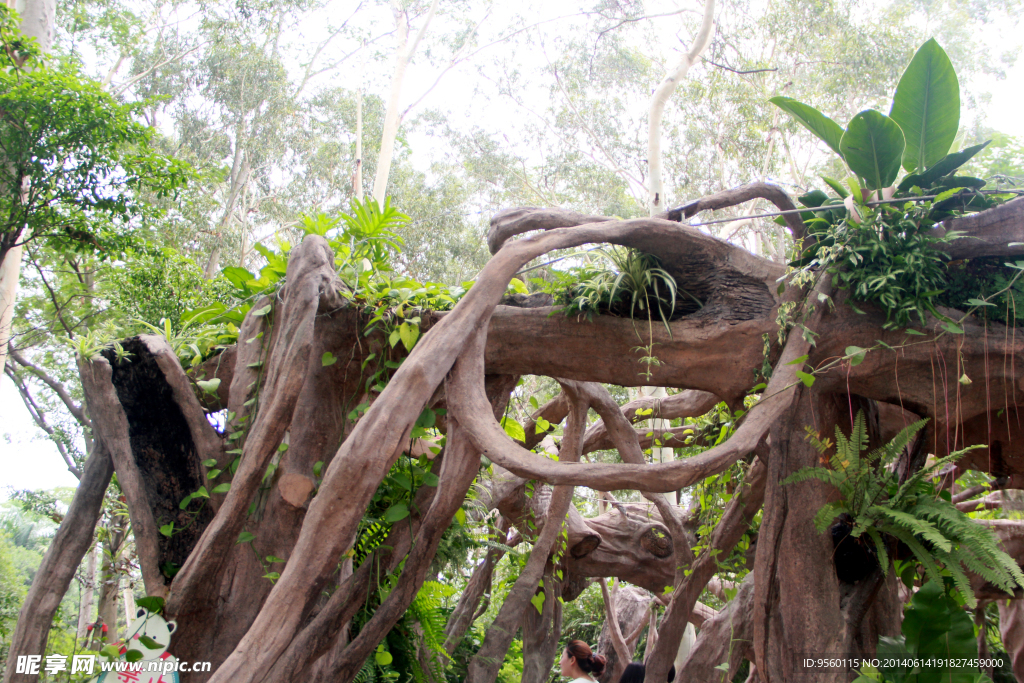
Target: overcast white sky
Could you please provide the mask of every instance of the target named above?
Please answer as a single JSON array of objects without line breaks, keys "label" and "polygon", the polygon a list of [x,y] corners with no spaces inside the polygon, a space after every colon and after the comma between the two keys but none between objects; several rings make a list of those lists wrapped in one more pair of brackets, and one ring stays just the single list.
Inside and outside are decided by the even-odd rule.
[{"label": "overcast white sky", "polygon": [[[57,450],[34,425],[16,390],[6,376],[0,375],[0,500],[6,499],[10,489],[33,489],[77,485],[77,480],[67,470]],[[987,126],[1024,140],[1024,65],[1020,59],[1015,67],[1008,70],[1006,80],[999,81],[986,76],[974,82],[972,91],[992,93],[991,100],[984,112]],[[470,115],[480,116],[481,112],[469,103],[467,96],[471,97],[472,88],[465,88],[464,79],[471,76],[471,68],[467,67],[463,74],[456,68],[421,106],[432,108],[440,108],[447,103],[455,117]],[[1001,42],[1010,50],[1010,41],[1018,41],[1017,35],[999,36],[997,30],[984,37],[990,42]],[[408,97],[414,100],[417,96],[415,84],[424,82],[418,78],[414,64],[407,78],[413,83],[408,89]]]}]

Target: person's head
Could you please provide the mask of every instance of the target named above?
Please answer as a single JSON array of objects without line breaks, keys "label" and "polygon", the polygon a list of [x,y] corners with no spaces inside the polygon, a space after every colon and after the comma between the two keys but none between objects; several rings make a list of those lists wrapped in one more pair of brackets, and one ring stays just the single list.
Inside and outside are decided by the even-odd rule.
[{"label": "person's head", "polygon": [[572,640],[563,652],[560,662],[560,666],[562,675],[571,678],[580,678],[589,676],[598,677],[604,672],[606,661],[604,656],[593,653],[590,647],[581,640]]},{"label": "person's head", "polygon": [[[618,683],[643,683],[645,675],[645,664],[638,662],[634,662],[627,665]],[[668,683],[673,683],[675,676],[675,668],[673,664],[669,671],[667,679]]]},{"label": "person's head", "polygon": [[634,662],[627,665],[622,675],[619,680],[619,683],[643,683],[645,675],[645,667],[643,663]]}]

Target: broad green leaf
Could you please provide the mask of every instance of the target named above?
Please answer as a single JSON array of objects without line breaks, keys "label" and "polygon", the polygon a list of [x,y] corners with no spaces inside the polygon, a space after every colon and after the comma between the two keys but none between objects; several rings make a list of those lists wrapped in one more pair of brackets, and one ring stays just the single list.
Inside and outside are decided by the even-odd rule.
[{"label": "broad green leaf", "polygon": [[527,295],[530,293],[527,287],[524,282],[517,278],[512,278],[508,286],[511,289],[516,293]]},{"label": "broad green leaf", "polygon": [[843,155],[851,170],[866,181],[867,189],[878,190],[892,185],[898,175],[905,145],[901,129],[893,120],[874,110],[865,110],[856,115],[850,122],[840,144]]},{"label": "broad green leaf", "polygon": [[821,176],[821,179],[843,199],[849,196],[849,191],[843,187],[841,183],[829,177]]},{"label": "broad green leaf", "polygon": [[525,430],[519,422],[509,417],[505,417],[502,421],[502,425],[505,432],[513,439],[525,442]]},{"label": "broad green leaf", "polygon": [[285,558],[281,558],[273,555],[270,555],[265,558],[268,563],[277,563],[286,562]]},{"label": "broad green leaf", "polygon": [[392,523],[397,522],[408,517],[410,513],[407,504],[404,502],[399,502],[390,506],[385,513],[383,517],[386,522]]},{"label": "broad green leaf", "polygon": [[379,650],[374,654],[376,663],[380,666],[387,666],[391,664],[393,660],[393,656],[388,652],[384,650]]},{"label": "broad green leaf", "polygon": [[845,348],[845,353],[850,359],[851,366],[859,365],[864,359],[867,350],[860,347],[851,345]]},{"label": "broad green leaf", "polygon": [[138,650],[128,650],[125,654],[126,661],[131,662],[136,662],[142,660],[143,656],[142,652]]},{"label": "broad green leaf", "polygon": [[209,380],[201,380],[197,381],[197,385],[205,392],[211,394],[215,394],[221,383],[220,378],[214,378]]},{"label": "broad green leaf", "polygon": [[839,147],[843,136],[843,130],[839,125],[816,109],[810,106],[797,101],[792,98],[782,96],[778,96],[768,100],[785,111],[824,142],[834,151],[841,156],[845,156]]},{"label": "broad green leaf", "polygon": [[535,423],[535,434],[539,434],[543,433],[547,431],[551,428],[551,423],[543,417],[538,417]]},{"label": "broad green leaf", "polygon": [[145,596],[136,600],[136,605],[147,610],[147,611],[153,614],[162,612],[164,605],[164,599],[156,596]]},{"label": "broad green leaf", "polygon": [[228,481],[219,485],[213,489],[213,493],[217,494],[229,492],[231,485]]},{"label": "broad green leaf", "polygon": [[149,636],[145,635],[140,635],[138,641],[148,649],[160,649],[166,647],[159,643]]},{"label": "broad green leaf", "polygon": [[797,376],[806,387],[812,387],[814,383],[816,378],[811,374],[799,371],[795,373]]},{"label": "broad green leaf", "polygon": [[167,524],[160,527],[159,532],[166,537],[172,537],[174,528],[174,523],[172,522]]},{"label": "broad green leaf", "polygon": [[960,110],[959,83],[953,66],[945,52],[933,38],[924,43],[913,58],[899,81],[893,100],[890,116],[901,128],[905,136],[906,145],[902,160],[903,167],[909,172],[927,168],[947,156],[959,128]]},{"label": "broad green leaf", "polygon": [[260,317],[264,316],[271,311],[271,306],[272,305],[268,304],[260,308],[252,311],[251,310],[250,314],[255,317]]},{"label": "broad green leaf", "polygon": [[455,514],[455,518],[457,522],[461,525],[465,526],[467,519],[465,511],[460,507]]},{"label": "broad green leaf", "polygon": [[321,359],[322,367],[327,367],[333,365],[339,360],[334,356],[332,352],[328,351],[323,354]]},{"label": "broad green leaf", "polygon": [[543,610],[543,605],[546,599],[545,591],[540,591],[533,596],[530,601],[537,610],[538,614],[542,614]]},{"label": "broad green leaf", "polygon": [[242,531],[239,535],[236,544],[242,544],[251,542],[255,539],[255,535],[250,532],[246,531]]},{"label": "broad green leaf", "polygon": [[412,323],[405,322],[400,325],[399,330],[400,339],[407,350],[411,352],[420,334],[419,326]]},{"label": "broad green leaf", "polygon": [[922,173],[908,175],[900,183],[898,187],[899,191],[907,191],[916,185],[922,188],[928,188],[939,179],[950,174],[968,161],[985,148],[992,140],[965,149],[959,152],[949,154]]}]

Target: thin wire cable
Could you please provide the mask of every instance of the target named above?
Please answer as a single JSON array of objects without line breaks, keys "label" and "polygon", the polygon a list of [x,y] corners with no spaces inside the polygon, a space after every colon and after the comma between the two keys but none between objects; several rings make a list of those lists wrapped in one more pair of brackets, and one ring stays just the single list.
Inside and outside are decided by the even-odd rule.
[{"label": "thin wire cable", "polygon": [[[811,207],[738,217],[718,219],[699,223],[681,223],[690,227],[696,227],[754,219],[782,216],[810,212],[827,211],[835,209],[846,208],[841,204],[833,204],[819,207]],[[515,272],[515,276],[536,270],[571,257],[591,252],[603,248],[599,246],[576,252]],[[941,195],[928,195],[930,196],[913,197],[866,202],[865,205],[871,207],[887,204],[893,204],[934,199]],[[986,190],[978,191],[979,194],[1024,194],[1024,190]]]},{"label": "thin wire cable", "polygon": [[[833,204],[817,207],[811,207],[745,216],[720,219],[698,223],[684,223],[688,226],[694,227],[733,222],[740,220],[747,220],[755,218],[763,218],[822,211],[844,208],[843,204]],[[867,202],[863,205],[871,207],[887,204],[894,204],[935,199],[941,195],[928,195],[930,196],[913,197]],[[980,191],[979,194],[1022,194],[1024,190],[992,190],[990,191]],[[954,195],[951,199],[958,195]]]}]

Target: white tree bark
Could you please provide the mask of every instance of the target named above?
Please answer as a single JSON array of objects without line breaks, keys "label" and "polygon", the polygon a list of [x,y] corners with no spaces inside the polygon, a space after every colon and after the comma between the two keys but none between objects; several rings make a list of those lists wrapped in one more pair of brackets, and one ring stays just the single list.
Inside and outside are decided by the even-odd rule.
[{"label": "white tree bark", "polygon": [[10,340],[13,316],[17,293],[23,247],[18,245],[8,251],[0,267],[0,369],[6,363],[8,344]]},{"label": "white tree bark", "polygon": [[390,96],[383,126],[380,150],[373,191],[373,197],[379,204],[383,204],[386,195],[387,183],[394,151],[394,144],[401,118],[399,110],[399,102],[403,81],[408,64],[426,33],[437,8],[438,0],[432,0],[423,24],[410,43],[408,15],[396,0],[391,3],[395,19],[397,40],[395,69],[392,79]]},{"label": "white tree bark", "polygon": [[649,203],[650,215],[654,216],[664,210],[664,190],[662,173],[661,124],[666,104],[680,81],[685,78],[691,66],[698,60],[709,44],[714,30],[713,18],[715,5],[714,0],[705,0],[705,7],[701,26],[690,48],[675,68],[667,74],[652,96],[649,115],[648,161],[649,167]]},{"label": "white tree bark", "polygon": [[[21,246],[15,246],[8,251],[0,265],[0,369],[5,367],[20,273],[21,259],[23,250]],[[56,0],[17,0],[13,3],[14,9],[21,14],[20,30],[23,34],[36,40],[39,47],[44,54],[49,53],[52,48],[56,9]]]},{"label": "white tree bark", "polygon": [[13,4],[14,9],[21,15],[20,31],[24,34],[35,39],[40,50],[45,54],[50,53],[53,43],[56,9],[56,0],[16,0]]},{"label": "white tree bark", "polygon": [[361,87],[357,92],[356,111],[356,134],[355,167],[353,178],[353,192],[356,199],[362,201],[364,196],[362,184],[363,148],[362,142],[363,132],[363,116],[362,112],[363,104],[363,91]]},{"label": "white tree bark", "polygon": [[84,643],[88,632],[86,627],[94,621],[92,616],[93,612],[94,592],[96,584],[97,552],[97,547],[93,546],[87,556],[84,585],[81,596],[77,633],[77,638],[80,643]]}]

